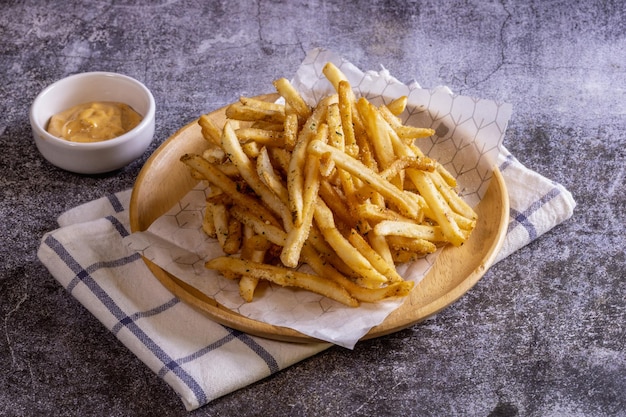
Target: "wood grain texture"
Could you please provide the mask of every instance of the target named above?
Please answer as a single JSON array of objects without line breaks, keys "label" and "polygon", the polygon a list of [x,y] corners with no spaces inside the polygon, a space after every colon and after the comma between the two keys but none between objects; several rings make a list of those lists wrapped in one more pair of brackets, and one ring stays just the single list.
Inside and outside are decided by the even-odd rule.
[{"label": "wood grain texture", "polygon": [[[499,171],[495,168],[492,180],[485,196],[476,208],[479,218],[478,223],[469,240],[461,247],[446,246],[438,257],[433,267],[422,281],[416,285],[402,305],[387,317],[385,321],[371,330],[363,339],[374,338],[397,331],[422,321],[453,303],[477,283],[492,264],[505,237],[509,213],[509,202],[505,183]],[[154,220],[166,212],[191,189],[196,185],[197,181],[190,176],[188,167],[179,161],[183,154],[192,152],[201,153],[206,146],[199,124],[195,121],[182,128],[161,145],[145,164],[134,185],[130,205],[130,223],[132,232],[146,230]],[[247,318],[224,307],[198,290],[160,268],[149,260],[143,259],[154,275],[166,288],[183,301],[205,313],[215,321],[227,326],[250,334],[277,340],[306,343],[317,341],[292,329],[272,325]],[[225,120],[225,107],[208,114],[221,127]],[[257,98],[271,101],[276,100],[277,94],[268,94]]]}]

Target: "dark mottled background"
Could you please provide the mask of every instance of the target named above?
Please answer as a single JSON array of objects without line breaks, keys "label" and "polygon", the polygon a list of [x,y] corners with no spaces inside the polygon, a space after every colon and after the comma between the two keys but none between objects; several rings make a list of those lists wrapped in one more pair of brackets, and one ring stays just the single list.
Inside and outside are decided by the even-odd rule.
[{"label": "dark mottled background", "polygon": [[[361,343],[352,351],[334,348],[194,412],[193,416],[268,415],[445,416],[626,416],[626,262],[625,258],[626,74],[626,15],[623,1],[301,1],[30,1],[0,1],[0,257],[0,416],[181,416],[187,414],[173,391],[133,356],[51,277],[35,256],[42,233],[55,228],[55,218],[65,210],[108,193],[130,188],[147,156],[169,135],[202,113],[228,103],[238,96],[267,92],[273,78],[292,75],[308,49],[319,46],[335,50],[363,69],[378,69],[381,64],[402,81],[417,80],[423,86],[449,85],[455,92],[513,103],[514,109],[505,144],[523,163],[571,189],[578,205],[573,218],[496,266],[460,301],[427,322],[386,337]],[[141,159],[113,175],[81,176],[57,170],[40,157],[31,139],[27,116],[28,107],[41,88],[68,74],[93,70],[117,71],[141,79],[154,93],[158,108],[156,141]]]}]

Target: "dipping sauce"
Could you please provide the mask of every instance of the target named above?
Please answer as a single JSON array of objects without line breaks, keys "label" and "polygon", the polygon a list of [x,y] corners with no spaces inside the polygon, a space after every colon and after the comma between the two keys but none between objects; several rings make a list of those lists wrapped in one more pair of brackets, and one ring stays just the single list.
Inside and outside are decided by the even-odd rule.
[{"label": "dipping sauce", "polygon": [[131,130],[139,124],[143,117],[127,104],[118,102],[90,102],[77,105],[51,117],[46,130],[54,136],[74,142],[95,142],[108,140],[119,136]]}]

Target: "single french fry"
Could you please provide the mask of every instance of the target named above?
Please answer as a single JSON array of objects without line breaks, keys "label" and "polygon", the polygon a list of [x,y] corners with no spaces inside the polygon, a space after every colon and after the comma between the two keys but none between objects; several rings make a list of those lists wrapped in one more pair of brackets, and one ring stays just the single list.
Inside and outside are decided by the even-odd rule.
[{"label": "single french fry", "polygon": [[411,238],[403,236],[398,236],[391,235],[385,236],[390,248],[395,251],[399,251],[411,253],[417,256],[421,256],[435,252],[437,250],[437,246],[435,243],[428,240],[417,238]]},{"label": "single french fry", "polygon": [[226,156],[224,150],[217,146],[213,146],[203,151],[202,156],[204,158],[208,161],[213,164],[221,164],[225,162]]},{"label": "single french fry", "polygon": [[215,228],[217,240],[223,251],[229,232],[228,221],[228,212],[224,204],[212,204],[211,207],[213,220]]},{"label": "single french fry", "polygon": [[351,307],[355,307],[359,305],[358,301],[351,296],[345,289],[333,281],[311,274],[299,272],[291,269],[230,257],[218,257],[209,261],[205,264],[206,268],[221,271],[219,272],[228,271],[236,273],[242,276],[246,275],[269,281],[285,287],[298,287],[322,295]]},{"label": "single french fry", "polygon": [[281,199],[284,203],[288,201],[288,194],[287,189],[273,167],[267,148],[263,147],[261,150],[257,158],[256,165],[257,172],[261,180]]},{"label": "single french fry", "polygon": [[385,106],[393,115],[398,116],[406,109],[406,106],[408,102],[408,96],[404,95],[393,100]]},{"label": "single french fry", "polygon": [[276,110],[247,105],[240,102],[236,102],[228,106],[225,112],[226,116],[230,119],[245,121],[261,121],[273,123],[284,123],[285,113],[284,115],[284,110]]},{"label": "single french fry", "polygon": [[380,115],[377,108],[373,105],[365,98],[361,97],[357,102],[357,108],[366,128],[375,152],[376,159],[378,162],[380,169],[387,169],[395,159],[394,149],[386,127],[384,119]]},{"label": "single french fry", "polygon": [[230,211],[231,215],[245,225],[253,229],[255,233],[263,237],[272,243],[281,247],[285,245],[286,238],[287,234],[283,229],[274,224],[271,224],[267,222],[255,212],[242,205],[234,205]]},{"label": "single french fry", "polygon": [[[307,159],[305,166],[305,172],[302,215],[302,220],[299,224],[294,225],[293,229],[288,231],[287,238],[280,257],[283,264],[288,267],[296,267],[298,264],[302,247],[308,237],[312,222],[318,195],[320,181],[319,162],[319,158],[311,157]],[[321,124],[316,135],[316,140],[320,140],[328,135],[328,126],[325,124]]]},{"label": "single french fry", "polygon": [[254,108],[269,112],[281,113],[284,114],[285,110],[284,105],[275,102],[271,102],[254,98],[241,96],[239,100],[243,105]]},{"label": "single french fry", "polygon": [[288,103],[303,123],[311,114],[311,110],[302,97],[293,86],[290,81],[285,78],[281,78],[274,81],[274,85],[278,93],[284,98],[286,103]]},{"label": "single french fry", "polygon": [[249,141],[253,141],[261,145],[280,147],[284,146],[284,135],[282,131],[276,131],[250,127],[248,128],[238,128],[235,132],[240,142],[244,143]]},{"label": "single french fry", "polygon": [[417,224],[409,221],[389,220],[384,220],[374,225],[374,233],[381,236],[390,236],[388,235],[402,236],[415,239],[422,239],[434,242],[444,242],[446,239],[440,226],[427,225],[423,224]]},{"label": "single french fry", "polygon": [[355,137],[354,125],[352,109],[353,109],[353,94],[349,81],[343,80],[339,82],[337,90],[338,94],[338,103],[343,134],[344,136],[344,144],[345,150],[350,156],[355,157],[358,155],[359,151]]},{"label": "single french fry", "polygon": [[283,138],[284,148],[289,151],[292,151],[295,145],[297,139],[299,126],[298,117],[295,113],[289,113],[285,115],[285,120],[283,126]]},{"label": "single french fry", "polygon": [[307,155],[307,148],[310,141],[314,138],[320,124],[326,118],[327,109],[330,99],[327,99],[319,104],[305,123],[299,134],[289,162],[287,182],[287,186],[289,197],[289,208],[292,214],[293,224],[297,227],[302,221],[304,176],[304,168]]},{"label": "single french fry", "polygon": [[228,233],[225,240],[223,245],[223,249],[226,254],[235,254],[239,252],[241,247],[242,237],[242,227],[241,223],[237,220],[229,216],[227,228],[228,228]]},{"label": "single french fry", "polygon": [[203,115],[198,118],[198,123],[201,127],[201,131],[204,138],[210,143],[216,145],[220,144],[221,131],[213,121],[207,115]]},{"label": "single french fry", "polygon": [[204,212],[203,216],[202,229],[208,236],[212,238],[216,238],[217,234],[215,225],[214,220],[212,206],[210,203],[207,203]]},{"label": "single french fry", "polygon": [[380,106],[379,109],[382,118],[387,121],[401,139],[406,143],[412,142],[416,139],[428,137],[434,135],[435,131],[431,128],[416,127],[408,125],[404,125],[394,112],[387,106]]},{"label": "single french fry", "polygon": [[[253,228],[247,227],[244,227],[243,240],[241,255],[242,259],[246,259],[255,262],[264,262],[266,251],[270,248],[270,243],[262,236],[254,234]],[[259,278],[248,275],[243,275],[239,280],[239,292],[241,297],[247,302],[253,301],[255,291],[258,285]]]}]

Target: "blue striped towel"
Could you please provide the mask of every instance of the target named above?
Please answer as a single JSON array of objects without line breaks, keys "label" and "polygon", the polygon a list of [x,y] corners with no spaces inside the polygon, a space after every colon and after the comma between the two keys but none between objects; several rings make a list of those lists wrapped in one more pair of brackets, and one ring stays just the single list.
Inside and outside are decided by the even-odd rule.
[{"label": "blue striped towel", "polygon": [[[138,254],[130,250],[121,240],[130,233],[128,211],[131,190],[126,190],[79,206],[61,215],[57,221],[61,227],[44,235],[38,253],[39,258],[59,283],[108,328],[129,349],[153,371],[172,387],[182,400],[187,410],[193,410],[219,397],[255,382],[329,347],[328,343],[297,344],[275,341],[252,336],[217,324],[176,298],[153,277]],[[575,203],[570,193],[562,186],[526,168],[505,149],[498,158],[498,165],[507,184],[510,197],[510,220],[506,240],[498,257],[498,261],[535,239],[572,216]]]}]

